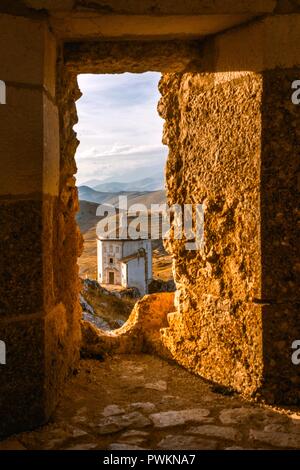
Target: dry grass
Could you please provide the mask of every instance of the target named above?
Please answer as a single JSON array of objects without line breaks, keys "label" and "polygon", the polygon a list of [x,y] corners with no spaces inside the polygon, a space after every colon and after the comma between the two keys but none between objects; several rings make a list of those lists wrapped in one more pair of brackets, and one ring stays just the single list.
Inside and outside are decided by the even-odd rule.
[{"label": "dry grass", "polygon": [[120,327],[120,324],[117,323],[118,319],[126,322],[137,300],[132,298],[126,297],[119,298],[111,293],[106,294],[102,293],[95,289],[91,288],[85,288],[82,294],[85,300],[93,307],[95,314],[108,323],[112,329]]},{"label": "dry grass", "polygon": [[80,277],[92,279],[97,280],[97,249],[96,234],[95,227],[94,227],[83,234],[84,240],[84,250],[81,256],[78,261],[79,267]]},{"label": "dry grass", "polygon": [[164,281],[168,281],[172,279],[173,279],[172,270],[172,259],[170,255],[166,253],[164,249],[162,248],[157,248],[153,250],[153,278],[156,279],[160,279]]}]

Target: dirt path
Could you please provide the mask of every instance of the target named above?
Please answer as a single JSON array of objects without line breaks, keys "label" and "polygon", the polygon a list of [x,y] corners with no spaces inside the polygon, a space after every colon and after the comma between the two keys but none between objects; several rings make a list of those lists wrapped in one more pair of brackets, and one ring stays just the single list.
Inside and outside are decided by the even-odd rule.
[{"label": "dirt path", "polygon": [[203,449],[245,449],[300,448],[300,413],[273,409],[252,404],[235,395],[230,396],[222,394],[222,389],[218,389],[174,364],[170,364],[156,357],[145,355],[121,355],[108,358],[103,362],[92,360],[82,360],[78,374],[69,382],[62,400],[51,423],[32,432],[20,434],[0,443],[0,449],[120,449]]}]

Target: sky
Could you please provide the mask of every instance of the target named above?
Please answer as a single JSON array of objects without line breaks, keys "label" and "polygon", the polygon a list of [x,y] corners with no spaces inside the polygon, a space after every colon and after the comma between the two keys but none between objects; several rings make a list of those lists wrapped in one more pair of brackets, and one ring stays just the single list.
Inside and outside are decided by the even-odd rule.
[{"label": "sky", "polygon": [[79,121],[74,128],[80,143],[76,153],[76,160],[78,169],[77,178],[77,184],[81,185],[91,180],[96,179],[102,182],[107,181],[120,181],[125,182],[137,180],[163,172],[165,162],[167,154],[167,147],[161,144],[162,137],[163,121],[157,113],[157,105],[160,95],[157,87],[161,74],[154,72],[148,72],[143,74],[133,74],[129,73],[109,75],[99,75],[85,74],[78,77],[79,88],[84,95],[76,102]]}]

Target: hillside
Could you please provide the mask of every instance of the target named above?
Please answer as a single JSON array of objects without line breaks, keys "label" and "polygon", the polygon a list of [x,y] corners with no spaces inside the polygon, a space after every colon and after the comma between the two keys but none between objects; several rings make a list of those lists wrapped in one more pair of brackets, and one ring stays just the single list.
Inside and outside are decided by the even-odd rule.
[{"label": "hillside", "polygon": [[164,190],[152,191],[123,191],[112,193],[114,192],[103,192],[97,191],[87,186],[79,186],[78,190],[79,194],[79,200],[84,201],[101,204],[109,204],[113,205],[117,207],[119,202],[119,196],[127,196],[128,207],[133,204],[144,204],[148,208],[150,208],[151,204],[160,204],[165,203],[166,199]]},{"label": "hillside", "polygon": [[86,279],[85,280],[81,279],[81,283],[82,287],[81,292],[81,303],[85,311],[84,318],[87,319],[102,329],[109,330],[118,328],[124,324],[128,318],[136,302],[136,298],[130,297],[125,295],[120,298],[113,293],[101,287],[97,282]]},{"label": "hillside", "polygon": [[87,186],[79,186],[78,189],[79,200],[83,200],[85,201],[92,202],[100,204],[105,203],[110,199],[116,195],[114,193],[100,192],[93,189]]},{"label": "hillside", "polygon": [[[149,209],[151,208],[151,204],[161,204],[166,203],[166,198],[165,191],[163,190],[160,190],[156,191],[140,193],[134,193],[128,196],[128,205],[138,204],[142,204],[146,206],[148,210]],[[112,200],[111,198],[110,203],[113,204]]]},{"label": "hillside", "polygon": [[93,202],[89,202],[85,200],[80,200],[79,207],[79,211],[77,215],[77,222],[83,235],[88,231],[91,229],[95,228],[96,225],[100,218],[96,216],[96,212],[98,207],[98,204]]}]

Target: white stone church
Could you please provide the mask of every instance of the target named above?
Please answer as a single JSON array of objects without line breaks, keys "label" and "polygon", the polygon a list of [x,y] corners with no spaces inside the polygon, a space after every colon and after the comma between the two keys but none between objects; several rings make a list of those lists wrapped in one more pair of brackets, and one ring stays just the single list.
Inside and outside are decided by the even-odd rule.
[{"label": "white stone church", "polygon": [[152,251],[151,240],[145,239],[132,240],[130,239],[110,239],[97,237],[97,244],[98,270],[98,283],[103,284],[120,285],[124,287],[136,287],[142,296],[148,292],[148,286],[149,282],[152,278]]}]

